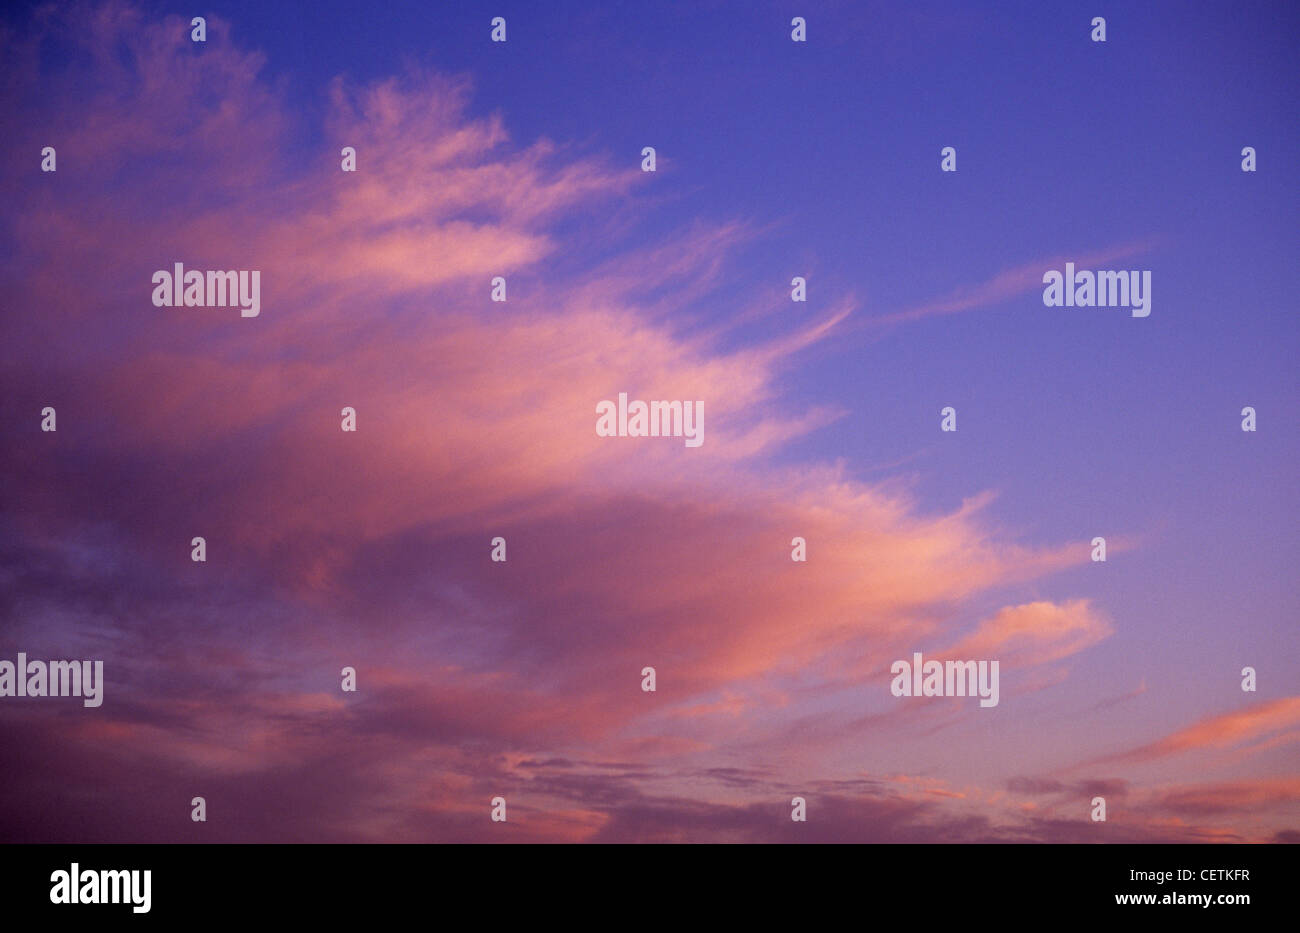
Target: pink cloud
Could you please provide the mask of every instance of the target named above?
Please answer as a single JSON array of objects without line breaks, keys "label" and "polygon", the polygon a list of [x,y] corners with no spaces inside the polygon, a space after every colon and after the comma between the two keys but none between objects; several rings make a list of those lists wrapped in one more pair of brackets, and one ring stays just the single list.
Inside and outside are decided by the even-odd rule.
[{"label": "pink cloud", "polygon": [[1005,608],[978,626],[976,630],[943,654],[945,658],[975,658],[1000,659],[1002,666],[1008,668],[1041,665],[1060,660],[1087,648],[1111,634],[1113,629],[1107,620],[1085,600],[1073,600],[1060,605],[1043,601]]},{"label": "pink cloud", "polygon": [[1142,762],[1200,749],[1226,749],[1260,737],[1300,724],[1300,697],[1288,697],[1277,700],[1258,703],[1244,709],[1208,717],[1152,743],[1099,759],[1095,762]]}]

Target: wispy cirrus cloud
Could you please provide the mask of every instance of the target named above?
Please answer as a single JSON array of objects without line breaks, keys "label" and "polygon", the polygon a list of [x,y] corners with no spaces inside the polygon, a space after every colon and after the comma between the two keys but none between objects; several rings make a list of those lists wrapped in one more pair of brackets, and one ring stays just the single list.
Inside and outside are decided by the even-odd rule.
[{"label": "wispy cirrus cloud", "polygon": [[[1257,750],[1244,744],[1286,729],[1293,729],[1300,721],[1300,697],[1287,697],[1281,699],[1256,703],[1244,709],[1208,717],[1152,743],[1097,759],[1091,764],[1124,762],[1139,763],[1195,750],[1236,748],[1243,754]],[[1293,739],[1300,735],[1293,731],[1288,733]]]},{"label": "wispy cirrus cloud", "polygon": [[1011,298],[1043,288],[1042,276],[1047,270],[1064,268],[1066,262],[1073,262],[1078,269],[1096,268],[1147,253],[1162,244],[1164,237],[1154,236],[1077,254],[1064,254],[1016,266],[975,285],[963,287],[943,297],[902,310],[874,315],[864,322],[864,326],[879,328],[909,323],[933,317],[950,315],[998,304]]}]

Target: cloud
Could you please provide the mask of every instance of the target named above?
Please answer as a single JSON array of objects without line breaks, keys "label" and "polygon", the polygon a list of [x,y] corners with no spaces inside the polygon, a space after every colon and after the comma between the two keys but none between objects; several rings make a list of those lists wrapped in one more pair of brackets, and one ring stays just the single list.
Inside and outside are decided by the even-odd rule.
[{"label": "cloud", "polygon": [[1012,793],[1034,796],[1055,795],[1071,798],[1090,798],[1097,795],[1112,797],[1121,797],[1128,793],[1129,783],[1121,779],[1095,779],[1066,783],[1053,778],[1044,777],[1018,776],[1007,780],[1007,789]]},{"label": "cloud", "polygon": [[1261,809],[1300,802],[1300,778],[1278,778],[1249,780],[1182,787],[1167,792],[1160,796],[1156,805],[1164,810],[1191,816],[1202,816],[1239,811],[1256,811]]},{"label": "cloud", "polygon": [[1061,255],[1005,270],[989,280],[956,290],[948,295],[904,310],[873,316],[863,323],[867,326],[877,328],[912,322],[935,316],[944,316],[998,304],[1010,298],[1043,288],[1042,276],[1050,269],[1064,269],[1066,262],[1073,262],[1078,269],[1103,267],[1114,262],[1148,252],[1160,244],[1161,238],[1152,237],[1080,254]]},{"label": "cloud", "polygon": [[1300,724],[1300,697],[1288,697],[1278,700],[1258,703],[1244,709],[1225,714],[1211,716],[1152,743],[1098,759],[1092,763],[1115,762],[1144,762],[1200,749],[1225,749]]},{"label": "cloud", "polygon": [[[883,662],[920,617],[938,629],[946,606],[991,587],[1052,572],[1077,559],[989,538],[980,525],[978,496],[951,515],[922,516],[906,497],[819,465],[774,469],[763,458],[835,416],[831,410],[781,411],[775,374],[810,343],[827,338],[836,316],[760,344],[722,349],[710,337],[684,332],[664,315],[668,295],[643,312],[634,296],[654,289],[662,263],[683,282],[717,281],[719,252],[742,236],[733,225],[697,228],[672,247],[628,248],[621,263],[595,262],[563,282],[545,270],[558,246],[546,224],[627,194],[632,174],[586,158],[568,159],[550,142],[513,147],[499,117],[468,118],[466,81],[413,72],[365,86],[334,82],[326,124],[333,143],[358,144],[360,171],[342,174],[331,154],[308,168],[262,162],[254,173],[231,151],[180,186],[141,172],[119,177],[103,167],[150,161],[126,131],[94,138],[104,155],[86,202],[25,192],[18,227],[31,266],[15,290],[89,324],[85,342],[50,332],[40,367],[15,359],[0,376],[23,407],[47,395],[51,372],[59,385],[61,472],[23,450],[6,451],[5,467],[31,495],[16,521],[72,535],[87,517],[110,528],[142,562],[169,566],[181,541],[201,530],[232,598],[276,609],[266,651],[302,636],[302,607],[311,607],[321,633],[369,632],[348,654],[383,666],[418,627],[428,633],[410,659],[452,649],[460,666],[532,678],[542,671],[610,730],[633,710],[615,674],[659,658],[682,697],[813,665],[833,677],[847,648],[864,659],[853,667]],[[80,126],[81,110],[151,108],[182,115],[172,151],[184,157],[229,118],[288,152],[295,127],[278,92],[244,77],[257,63],[215,28],[197,65],[170,21],[155,25],[126,13],[100,16],[73,44],[121,48],[133,66],[108,70],[66,124]],[[146,303],[150,270],[180,258],[263,270],[263,315],[249,322],[216,309],[154,309]],[[704,399],[706,444],[697,450],[597,438],[593,406],[623,390],[635,397]],[[163,217],[119,217],[116,204],[156,191]],[[498,308],[486,300],[489,273],[511,274],[511,301]],[[786,545],[795,531],[811,540],[816,559],[792,569]],[[510,539],[511,562],[500,568],[482,559],[493,534]],[[46,291],[68,267],[85,292],[72,301]],[[338,431],[342,405],[358,409],[357,435]],[[130,74],[165,75],[136,97]],[[73,256],[55,250],[72,227],[79,231]],[[164,621],[171,595],[160,594],[148,614]],[[31,344],[26,324],[14,324],[13,343]],[[237,181],[261,194],[228,200]],[[645,549],[645,540],[673,541],[671,548]]]},{"label": "cloud", "polygon": [[1076,599],[1059,605],[1045,601],[1007,607],[979,625],[976,630],[944,653],[944,658],[999,659],[1004,668],[1025,667],[1045,664],[1063,659],[1096,643],[1113,632],[1112,625],[1085,599]]}]

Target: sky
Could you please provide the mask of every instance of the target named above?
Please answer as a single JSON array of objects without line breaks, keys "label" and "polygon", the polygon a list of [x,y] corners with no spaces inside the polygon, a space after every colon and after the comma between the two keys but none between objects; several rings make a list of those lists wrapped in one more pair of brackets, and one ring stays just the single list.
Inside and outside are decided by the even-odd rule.
[{"label": "sky", "polygon": [[[0,220],[0,658],[102,659],[104,701],[0,696],[0,840],[15,842],[1260,842],[1300,840],[1297,458],[1297,186],[1283,159],[1297,150],[1297,8],[1279,3],[753,3],[284,3],[15,5],[0,20],[3,163]],[[1151,313],[1044,306],[1042,275],[1065,266],[1151,271]],[[596,404],[619,395],[704,402],[704,443],[596,435]],[[151,275],[179,261],[190,269],[261,270],[261,311],[153,306]],[[1000,701],[892,695],[890,666],[913,656],[1000,660]],[[507,42],[491,42],[491,17],[506,17]],[[791,17],[807,19],[807,42],[791,42]],[[206,17],[206,42],[190,40],[192,16]],[[507,278],[507,301],[490,300],[492,277]],[[807,302],[791,301],[792,277],[807,279]],[[341,171],[341,147],[356,148],[357,171]],[[1106,17],[1106,42],[1091,41],[1092,17]]]}]

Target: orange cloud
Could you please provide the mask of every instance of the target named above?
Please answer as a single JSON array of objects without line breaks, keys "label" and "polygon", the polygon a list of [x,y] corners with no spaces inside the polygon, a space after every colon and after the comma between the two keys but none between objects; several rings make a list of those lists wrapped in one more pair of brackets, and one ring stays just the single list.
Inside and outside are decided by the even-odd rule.
[{"label": "orange cloud", "polygon": [[1143,762],[1193,750],[1208,748],[1227,748],[1287,728],[1300,724],[1300,697],[1290,697],[1274,701],[1260,703],[1242,710],[1207,718],[1151,744],[1099,759],[1095,763],[1124,761],[1129,762]]}]

